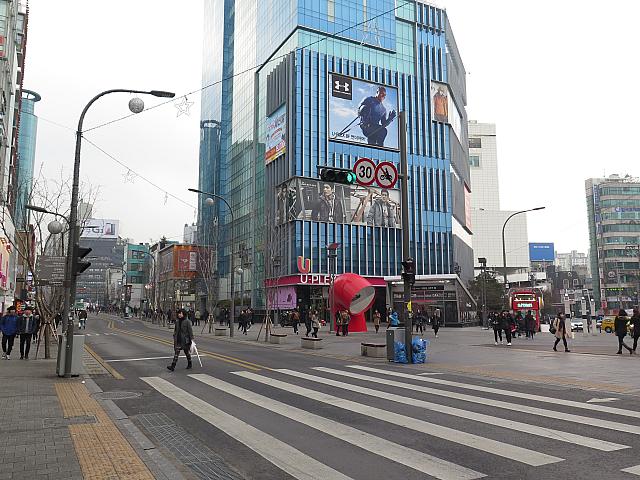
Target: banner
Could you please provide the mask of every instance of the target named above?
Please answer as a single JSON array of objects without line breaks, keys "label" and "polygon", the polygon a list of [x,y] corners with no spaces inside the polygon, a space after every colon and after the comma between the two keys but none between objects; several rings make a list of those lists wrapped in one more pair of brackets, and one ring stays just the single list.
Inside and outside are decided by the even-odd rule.
[{"label": "banner", "polygon": [[332,223],[343,223],[395,228],[401,228],[400,205],[400,191],[393,189],[383,189],[378,187],[355,185],[350,186],[325,182],[314,179],[296,177],[276,188],[276,208],[277,213],[276,222],[280,224],[295,220],[307,220]]},{"label": "banner", "polygon": [[462,138],[462,118],[454,102],[447,84],[433,81],[432,80],[430,89],[431,103],[431,108],[432,120],[449,124],[460,142]]},{"label": "banner", "polygon": [[333,73],[329,75],[330,81],[328,109],[329,125],[329,136],[330,140],[395,150],[399,149],[399,138],[397,117],[398,107],[398,92],[396,88],[373,83]]},{"label": "banner", "polygon": [[93,238],[116,239],[118,235],[119,220],[97,219],[87,219],[82,223],[81,234],[81,238]]},{"label": "banner", "polygon": [[284,104],[267,117],[266,127],[265,164],[268,164],[286,152],[286,129],[287,125],[286,118],[286,104]]}]

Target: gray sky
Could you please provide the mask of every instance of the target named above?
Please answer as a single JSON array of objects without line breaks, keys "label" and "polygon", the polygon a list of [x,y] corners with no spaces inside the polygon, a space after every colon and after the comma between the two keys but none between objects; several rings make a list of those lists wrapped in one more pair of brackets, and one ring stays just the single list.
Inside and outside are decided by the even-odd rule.
[{"label": "gray sky", "polygon": [[[497,124],[502,208],[523,209],[545,204],[547,210],[529,215],[530,241],[554,241],[559,251],[588,249],[584,178],[614,173],[640,174],[628,144],[637,127],[633,119],[640,106],[637,88],[638,69],[636,47],[640,45],[636,23],[640,9],[635,2],[615,0],[609,2],[569,1],[508,2],[493,0],[439,0],[438,5],[447,8],[467,73],[469,119]],[[202,0],[175,1],[161,0],[66,1],[31,0],[24,86],[43,95],[35,110],[40,117],[36,162],[48,176],[57,176],[61,167],[71,175],[74,149],[73,132],[48,123],[46,119],[74,128],[82,108],[93,95],[107,88],[165,89],[181,94],[200,88],[202,39]],[[87,137],[132,169],[195,207],[197,199],[185,189],[197,185],[200,94],[191,94],[191,115],[176,117],[177,109],[169,104],[88,133]],[[95,213],[98,217],[121,219],[121,234],[141,243],[164,235],[181,239],[183,224],[195,220],[194,209],[168,197],[165,205],[165,195],[85,143],[82,158],[82,178],[102,187]],[[85,129],[127,114],[130,96],[123,94],[106,97],[93,106],[85,122]],[[158,98],[144,97],[147,107],[161,102]]]}]

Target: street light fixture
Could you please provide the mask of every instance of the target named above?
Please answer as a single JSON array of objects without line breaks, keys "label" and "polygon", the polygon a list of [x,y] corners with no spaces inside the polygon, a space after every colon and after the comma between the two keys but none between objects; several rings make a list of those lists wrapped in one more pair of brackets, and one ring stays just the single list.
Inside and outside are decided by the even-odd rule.
[{"label": "street light fixture", "polygon": [[[192,188],[188,188],[188,191],[202,195],[215,198],[224,202],[231,215],[231,245],[230,266],[229,270],[230,276],[230,285],[231,307],[229,331],[230,337],[234,337],[234,320],[235,310],[234,271],[235,238],[234,230],[235,222],[235,217],[234,212],[229,203],[225,198],[217,194]],[[204,203],[211,207],[214,203],[213,198],[206,198]]]},{"label": "street light fixture", "polygon": [[69,222],[69,233],[67,262],[65,272],[65,285],[67,289],[64,299],[63,320],[67,321],[64,377],[71,377],[71,372],[73,349],[73,331],[74,327],[73,318],[69,314],[71,305],[74,300],[76,289],[76,277],[73,272],[75,259],[72,253],[75,245],[79,238],[78,221],[79,185],[81,149],[84,119],[89,109],[97,100],[106,95],[113,93],[146,94],[163,98],[172,98],[176,95],[172,92],[157,90],[146,91],[130,89],[111,89],[102,92],[93,97],[85,106],[80,115],[76,132],[76,137],[73,178]]}]

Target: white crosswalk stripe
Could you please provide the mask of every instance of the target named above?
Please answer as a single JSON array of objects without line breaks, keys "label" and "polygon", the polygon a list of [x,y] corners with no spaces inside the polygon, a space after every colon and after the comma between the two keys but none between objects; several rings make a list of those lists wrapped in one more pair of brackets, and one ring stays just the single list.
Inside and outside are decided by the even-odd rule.
[{"label": "white crosswalk stripe", "polygon": [[[366,381],[436,395],[484,405],[490,403],[495,408],[500,408],[520,412],[524,409],[522,405],[493,399],[480,397],[444,390],[440,390],[413,384],[409,384],[350,372],[322,367],[315,367],[316,370]],[[527,414],[535,415],[575,423],[589,425],[611,430],[630,433],[640,436],[640,426],[577,415],[555,410],[551,408],[545,409],[530,406],[526,406],[526,410]],[[425,377],[416,377],[421,380]]]},{"label": "white crosswalk stripe", "polygon": [[[179,386],[159,377],[146,377],[142,379],[156,391],[244,445],[293,478],[304,480],[347,480],[371,475],[375,478],[431,478],[444,480],[475,479],[504,472],[504,465],[514,469],[509,478],[546,478],[549,464],[559,476],[599,454],[603,462],[594,462],[593,478],[611,478],[611,467],[621,475],[640,475],[640,465],[631,466],[635,455],[630,453],[626,462],[613,466],[606,460],[611,453],[638,445],[629,434],[640,435],[640,426],[606,419],[619,413],[599,409],[596,417],[576,414],[559,411],[557,407],[573,407],[574,401],[496,388],[450,381],[444,377],[420,376],[396,370],[350,365],[339,369],[323,367],[230,372],[223,380],[207,374],[193,374],[181,377]],[[336,451],[368,463],[364,470],[335,456]],[[511,420],[506,410],[526,414],[526,421]],[[460,389],[484,392],[488,396],[460,393]],[[273,420],[263,423],[260,411],[273,415]],[[497,400],[496,395],[513,398],[512,402]],[[545,402],[544,408],[532,407],[533,402]],[[328,445],[330,450],[318,449],[317,445]],[[560,427],[566,421],[568,431]],[[404,407],[396,409],[391,402]],[[494,460],[483,461],[488,456]]]},{"label": "white crosswalk stripe", "polygon": [[[563,442],[579,445],[604,451],[613,451],[628,448],[628,446],[548,428],[528,424],[465,410],[412,398],[408,398],[386,392],[337,381],[323,377],[319,377],[287,369],[276,369],[275,371],[288,375],[339,388],[368,395],[377,398],[382,398],[396,402],[421,407],[427,409],[500,427],[531,434]],[[238,375],[246,376],[244,371]]]},{"label": "white crosswalk stripe", "polygon": [[426,474],[442,480],[457,480],[481,478],[485,475],[413,449],[408,448],[368,433],[281,402],[220,380],[205,374],[195,374],[190,376],[210,386],[266,409],[303,424],[368,451],[372,451],[381,456]]}]

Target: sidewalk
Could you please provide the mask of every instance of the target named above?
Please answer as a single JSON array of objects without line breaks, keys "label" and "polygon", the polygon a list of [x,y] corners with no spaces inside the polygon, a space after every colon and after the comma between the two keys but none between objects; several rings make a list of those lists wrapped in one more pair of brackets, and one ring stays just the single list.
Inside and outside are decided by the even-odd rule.
[{"label": "sidewalk", "polygon": [[[68,379],[58,377],[55,373],[57,347],[52,346],[52,359],[22,360],[13,351],[12,360],[0,360],[0,381],[4,387],[0,390],[0,457],[0,479],[56,479],[127,479],[144,480],[156,478],[174,478],[157,474],[155,465],[143,456],[143,450],[125,437],[134,437],[123,430],[122,417],[112,418],[117,408],[110,408],[106,401],[93,399],[92,394],[100,391],[96,384],[87,376]],[[91,357],[84,356],[89,363],[86,368],[98,375],[108,373],[99,369],[99,364],[91,362]]]}]

